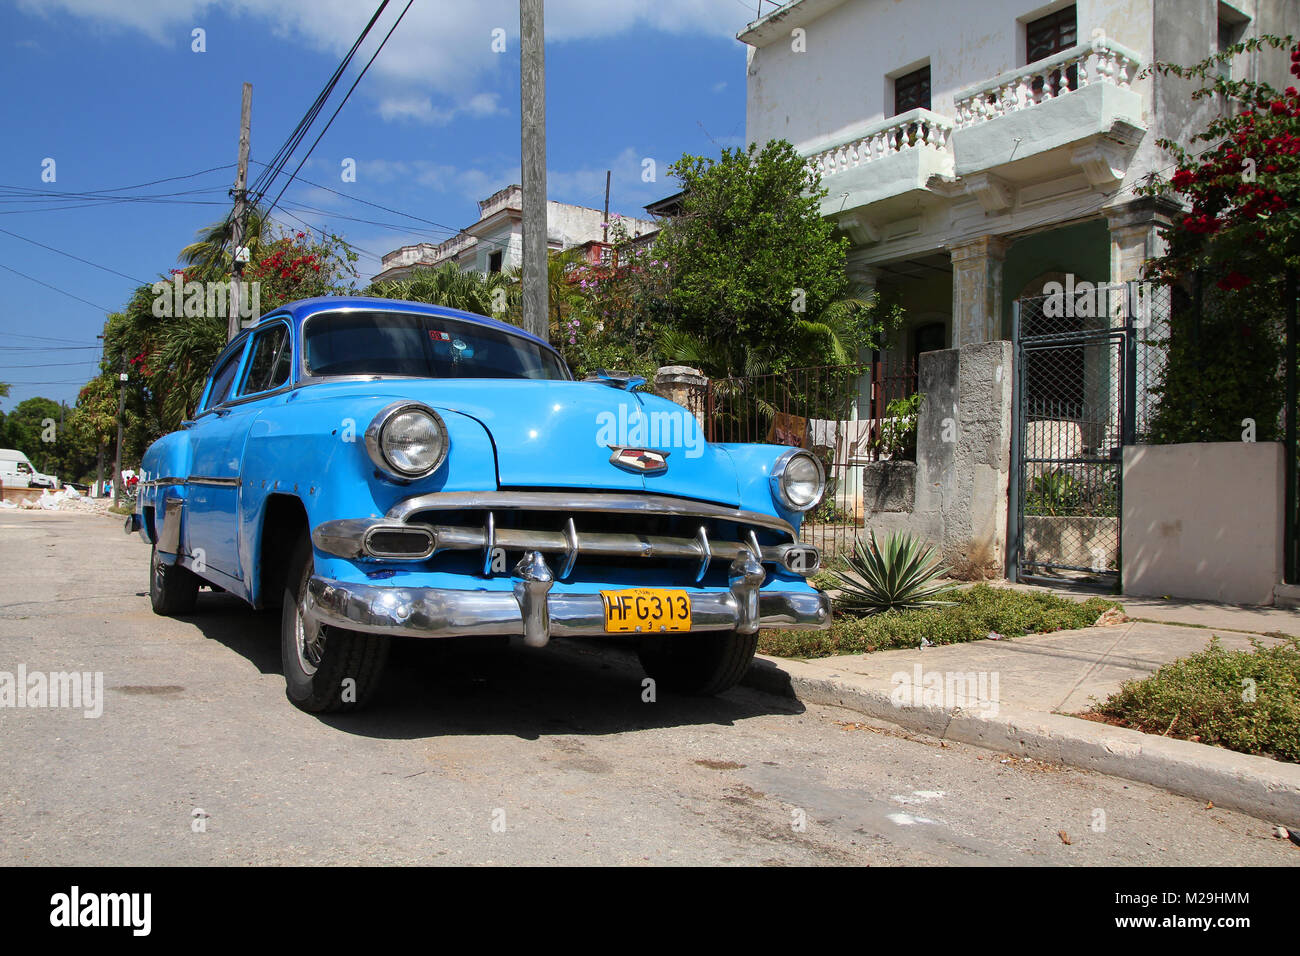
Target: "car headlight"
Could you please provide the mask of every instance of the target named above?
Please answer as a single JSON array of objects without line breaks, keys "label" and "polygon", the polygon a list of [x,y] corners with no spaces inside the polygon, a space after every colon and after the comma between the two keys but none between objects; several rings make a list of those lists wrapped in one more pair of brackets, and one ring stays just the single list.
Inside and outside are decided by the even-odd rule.
[{"label": "car headlight", "polygon": [[372,421],[365,434],[367,450],[374,464],[383,472],[399,480],[411,480],[424,477],[435,471],[445,459],[449,448],[447,429],[441,417],[432,409],[422,404],[413,402],[397,402],[386,407]]},{"label": "car headlight", "polygon": [[774,465],[770,480],[774,494],[780,502],[793,511],[803,512],[811,508],[820,500],[825,488],[825,474],[820,460],[810,453],[797,449],[792,449],[781,456]]}]

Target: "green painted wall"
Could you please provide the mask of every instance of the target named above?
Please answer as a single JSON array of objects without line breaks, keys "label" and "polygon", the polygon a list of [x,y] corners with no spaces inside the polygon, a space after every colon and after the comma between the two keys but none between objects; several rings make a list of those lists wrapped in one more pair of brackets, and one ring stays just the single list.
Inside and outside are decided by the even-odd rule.
[{"label": "green painted wall", "polygon": [[1100,218],[1046,232],[1037,233],[1017,240],[1008,249],[1003,266],[1003,338],[1010,339],[1012,332],[1012,304],[1021,294],[1026,284],[1049,272],[1074,273],[1077,281],[1108,282],[1110,274],[1110,234],[1105,219]]}]

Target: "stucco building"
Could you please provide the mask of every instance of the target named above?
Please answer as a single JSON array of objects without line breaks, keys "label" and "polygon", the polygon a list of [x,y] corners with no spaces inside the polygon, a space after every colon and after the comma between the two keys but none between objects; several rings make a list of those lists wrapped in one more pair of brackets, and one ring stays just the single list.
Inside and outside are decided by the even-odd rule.
[{"label": "stucco building", "polygon": [[[385,255],[375,281],[408,276],[415,268],[435,268],[447,262],[455,262],[464,271],[495,272],[504,271],[522,264],[522,187],[514,183],[479,202],[479,219],[449,239],[439,244],[423,243],[402,247]],[[550,251],[559,251],[598,242],[603,238],[604,216],[602,210],[554,201],[547,201],[547,244]],[[623,226],[633,236],[656,230],[656,224],[649,220],[621,217]]]},{"label": "stucco building", "polygon": [[[756,21],[738,35],[748,49],[747,140],[787,139],[820,170],[828,194],[821,209],[852,240],[848,273],[858,289],[893,293],[910,319],[888,358],[909,359],[924,351],[1010,337],[1012,301],[1043,292],[1044,284],[1071,274],[1079,281],[1116,282],[1137,278],[1142,261],[1156,251],[1157,227],[1176,211],[1166,202],[1136,196],[1133,189],[1151,172],[1169,172],[1172,159],[1155,144],[1163,137],[1186,143],[1223,104],[1208,100],[1192,103],[1186,81],[1140,74],[1154,60],[1192,64],[1230,43],[1263,33],[1300,34],[1300,2],[1285,0],[1095,0],[1035,4],[1033,0],[794,0]],[[1288,53],[1270,51],[1238,57],[1236,69],[1281,88],[1290,85]]]}]

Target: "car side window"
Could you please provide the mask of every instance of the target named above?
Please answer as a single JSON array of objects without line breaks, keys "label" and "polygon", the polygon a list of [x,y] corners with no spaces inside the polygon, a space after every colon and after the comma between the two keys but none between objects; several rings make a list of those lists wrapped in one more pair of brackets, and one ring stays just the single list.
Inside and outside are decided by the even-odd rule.
[{"label": "car side window", "polygon": [[215,370],[209,395],[204,410],[215,407],[228,399],[243,352],[243,349],[236,349]]},{"label": "car side window", "polygon": [[240,395],[249,395],[277,388],[288,382],[291,366],[291,339],[287,325],[277,323],[271,327],[258,332],[253,341],[252,352],[244,385],[240,391]]}]

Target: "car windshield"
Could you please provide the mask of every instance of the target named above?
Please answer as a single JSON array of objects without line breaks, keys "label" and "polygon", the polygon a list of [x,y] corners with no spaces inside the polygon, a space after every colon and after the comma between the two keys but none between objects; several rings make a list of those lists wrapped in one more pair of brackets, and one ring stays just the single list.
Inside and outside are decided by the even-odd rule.
[{"label": "car windshield", "polygon": [[303,347],[306,374],[313,376],[358,375],[392,375],[433,378],[492,378],[569,380],[568,370],[554,353],[533,340],[495,328],[449,317],[385,311],[351,311],[319,314],[305,321]]}]

